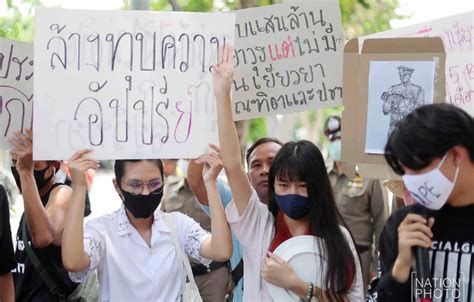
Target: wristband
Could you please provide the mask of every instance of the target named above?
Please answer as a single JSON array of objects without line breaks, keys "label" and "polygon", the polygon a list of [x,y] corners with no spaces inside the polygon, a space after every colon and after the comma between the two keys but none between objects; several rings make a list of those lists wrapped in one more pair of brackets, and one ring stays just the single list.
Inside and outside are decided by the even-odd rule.
[{"label": "wristband", "polygon": [[309,302],[310,302],[313,296],[313,294],[314,286],[312,282],[309,282],[310,285],[309,286],[307,292],[306,301]]}]

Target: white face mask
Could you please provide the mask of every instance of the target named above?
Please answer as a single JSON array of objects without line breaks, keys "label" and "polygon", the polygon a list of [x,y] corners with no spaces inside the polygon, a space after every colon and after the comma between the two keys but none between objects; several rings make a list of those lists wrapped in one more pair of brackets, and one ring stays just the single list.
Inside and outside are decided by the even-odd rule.
[{"label": "white face mask", "polygon": [[453,189],[457,179],[459,171],[459,165],[456,170],[454,179],[452,183],[440,170],[440,168],[444,162],[447,156],[447,153],[436,168],[429,172],[418,175],[403,175],[403,180],[406,187],[416,201],[426,207],[433,210],[438,210],[445,204]]}]

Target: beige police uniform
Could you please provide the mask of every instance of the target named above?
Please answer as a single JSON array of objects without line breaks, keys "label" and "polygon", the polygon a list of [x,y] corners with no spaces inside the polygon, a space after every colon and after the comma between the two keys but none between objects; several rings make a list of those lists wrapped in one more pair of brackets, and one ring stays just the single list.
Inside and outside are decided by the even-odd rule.
[{"label": "beige police uniform", "polygon": [[370,280],[370,272],[375,270],[376,248],[378,245],[378,239],[388,215],[388,198],[379,180],[369,179],[365,179],[358,177],[350,179],[345,176],[335,163],[328,159],[328,173],[334,193],[337,206],[343,218],[350,230],[354,238],[361,261],[365,293]]}]

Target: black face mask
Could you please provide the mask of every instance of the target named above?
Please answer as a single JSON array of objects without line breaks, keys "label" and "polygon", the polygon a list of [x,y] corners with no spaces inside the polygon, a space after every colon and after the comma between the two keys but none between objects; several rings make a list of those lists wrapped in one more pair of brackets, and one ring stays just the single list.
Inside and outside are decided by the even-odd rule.
[{"label": "black face mask", "polygon": [[121,190],[124,198],[123,201],[125,208],[136,218],[147,218],[151,216],[157,208],[161,201],[163,194],[163,186],[154,191],[147,195],[137,194],[139,195],[134,195],[122,189]]},{"label": "black face mask", "polygon": [[[45,179],[44,177],[47,171],[50,167],[51,166],[49,166],[42,170],[34,170],[34,176],[38,191],[39,190],[40,190],[49,184],[54,175],[54,173],[50,173],[52,175]],[[18,188],[19,188],[20,193],[22,192],[21,185],[20,175],[15,166],[11,166],[11,170],[14,178]]]}]

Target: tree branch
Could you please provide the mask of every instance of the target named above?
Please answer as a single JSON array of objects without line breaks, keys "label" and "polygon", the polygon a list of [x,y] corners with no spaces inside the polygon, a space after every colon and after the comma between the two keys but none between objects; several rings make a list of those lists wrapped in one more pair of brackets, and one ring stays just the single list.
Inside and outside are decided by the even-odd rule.
[{"label": "tree branch", "polygon": [[172,7],[173,11],[182,11],[181,7],[179,5],[176,0],[168,0],[169,3]]}]

